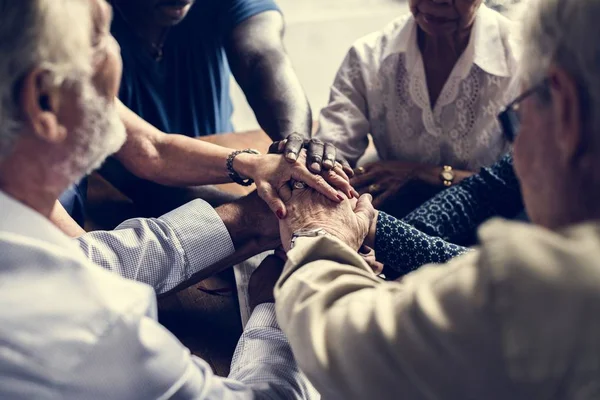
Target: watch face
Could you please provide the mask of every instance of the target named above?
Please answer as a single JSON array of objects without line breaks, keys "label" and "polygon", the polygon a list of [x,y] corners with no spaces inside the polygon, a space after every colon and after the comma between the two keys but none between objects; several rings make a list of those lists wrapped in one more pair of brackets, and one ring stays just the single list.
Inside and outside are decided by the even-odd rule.
[{"label": "watch face", "polygon": [[452,181],[454,178],[454,174],[450,171],[443,171],[441,174],[442,178],[445,180]]}]

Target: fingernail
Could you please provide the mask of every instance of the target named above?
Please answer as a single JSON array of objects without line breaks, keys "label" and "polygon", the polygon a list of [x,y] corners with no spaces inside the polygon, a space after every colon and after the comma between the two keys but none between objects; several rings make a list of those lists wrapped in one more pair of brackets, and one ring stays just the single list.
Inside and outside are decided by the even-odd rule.
[{"label": "fingernail", "polygon": [[352,194],[355,198],[359,198],[360,196],[360,195],[357,191],[353,189]]},{"label": "fingernail", "polygon": [[338,200],[343,201],[345,200],[345,197],[342,195],[338,194],[337,196]]},{"label": "fingernail", "polygon": [[313,169],[315,171],[320,172],[321,170],[321,165],[318,163],[316,162],[311,164],[311,169]]},{"label": "fingernail", "polygon": [[277,210],[276,214],[279,219],[282,220],[284,219],[284,214],[283,210],[279,209],[280,210]]},{"label": "fingernail", "polygon": [[325,160],[323,163],[323,165],[330,169],[334,167],[334,165],[332,161],[330,160]]},{"label": "fingernail", "polygon": [[286,158],[291,161],[296,161],[297,159],[297,155],[295,153],[291,152],[289,152],[288,154],[287,152]]}]

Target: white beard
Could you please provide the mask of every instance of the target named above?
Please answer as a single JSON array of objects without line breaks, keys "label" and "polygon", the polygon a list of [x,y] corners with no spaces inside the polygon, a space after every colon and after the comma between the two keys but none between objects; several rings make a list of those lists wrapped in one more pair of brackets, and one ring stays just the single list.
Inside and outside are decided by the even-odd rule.
[{"label": "white beard", "polygon": [[126,129],[119,116],[115,104],[109,102],[99,95],[91,83],[86,83],[81,85],[81,92],[79,108],[82,113],[83,120],[80,126],[71,133],[73,139],[71,145],[72,153],[56,167],[61,169],[61,173],[72,185],[101,166],[107,157],[115,153],[122,147],[126,140]]}]

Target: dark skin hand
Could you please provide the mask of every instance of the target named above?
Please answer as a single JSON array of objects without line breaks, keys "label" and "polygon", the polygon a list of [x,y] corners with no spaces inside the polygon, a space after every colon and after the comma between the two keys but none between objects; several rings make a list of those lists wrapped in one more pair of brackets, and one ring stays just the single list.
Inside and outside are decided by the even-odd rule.
[{"label": "dark skin hand", "polygon": [[353,176],[352,167],[341,157],[337,156],[335,146],[316,140],[309,140],[312,128],[312,115],[310,106],[283,45],[284,23],[282,15],[275,11],[268,11],[252,17],[234,29],[226,44],[228,59],[237,82],[244,92],[262,128],[275,141],[272,153],[284,154],[287,161],[294,162],[298,159],[300,151],[304,148],[308,151],[307,168],[315,174],[336,169],[336,160],[342,167],[338,169],[347,177]]},{"label": "dark skin hand", "polygon": [[[360,194],[369,193],[373,196],[373,206],[380,209],[386,201],[398,193],[400,189],[408,183],[417,180],[433,186],[444,188],[443,182],[440,177],[442,171],[441,167],[425,164],[413,163],[398,161],[380,161],[356,169],[354,178],[351,179],[351,184]],[[472,171],[454,170],[455,178],[452,185],[455,185],[474,174]]]},{"label": "dark skin hand", "polygon": [[274,303],[274,289],[275,285],[282,273],[285,262],[279,257],[275,255],[272,255],[267,257],[253,273],[251,276],[248,287],[249,301],[252,312],[258,304],[268,303]]},{"label": "dark skin hand", "polygon": [[285,154],[287,160],[291,162],[297,158],[300,151],[303,149],[307,149],[307,168],[314,173],[319,173],[331,171],[348,179],[354,176],[354,172],[350,165],[341,155],[337,154],[337,150],[335,146],[329,143],[324,143],[317,139],[305,139],[301,136],[297,134],[292,134],[286,139],[272,143],[269,149],[269,154]]}]

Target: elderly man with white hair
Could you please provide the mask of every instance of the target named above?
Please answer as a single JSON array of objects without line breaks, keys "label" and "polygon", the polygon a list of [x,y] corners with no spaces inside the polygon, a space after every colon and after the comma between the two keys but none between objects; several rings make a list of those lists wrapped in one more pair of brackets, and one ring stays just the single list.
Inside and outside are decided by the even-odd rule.
[{"label": "elderly man with white hair", "polygon": [[349,201],[337,206],[308,190],[292,192],[287,204],[291,215],[281,223],[282,241],[289,251],[288,260],[275,292],[278,320],[289,340],[299,365],[325,398],[332,399],[590,399],[600,399],[600,163],[600,47],[594,43],[600,36],[600,0],[539,0],[529,9],[525,24],[525,51],[521,78],[523,93],[500,116],[507,139],[514,140],[515,167],[532,225],[496,220],[485,225],[479,232],[480,248],[445,265],[429,266],[405,276],[401,282],[382,282],[355,252],[366,237],[375,214],[368,197],[360,199],[356,207]]},{"label": "elderly man with white hair", "polygon": [[[128,221],[112,232],[97,232],[73,242],[48,221],[56,196],[122,146],[126,134],[114,102],[121,74],[121,63],[116,42],[109,33],[111,11],[105,0],[0,0],[0,113],[2,118],[0,139],[0,305],[0,399],[173,399],[310,398],[314,392],[294,362],[288,343],[276,323],[271,291],[252,284],[250,296],[255,309],[239,343],[228,379],[215,377],[207,363],[195,357],[156,320],[156,293],[169,291],[198,271],[232,253],[235,248],[251,241],[278,241],[276,219],[258,195],[214,210],[200,199],[157,219]],[[294,173],[294,167],[278,155],[281,161],[277,173],[287,182]],[[126,280],[114,272],[152,285]]]}]

